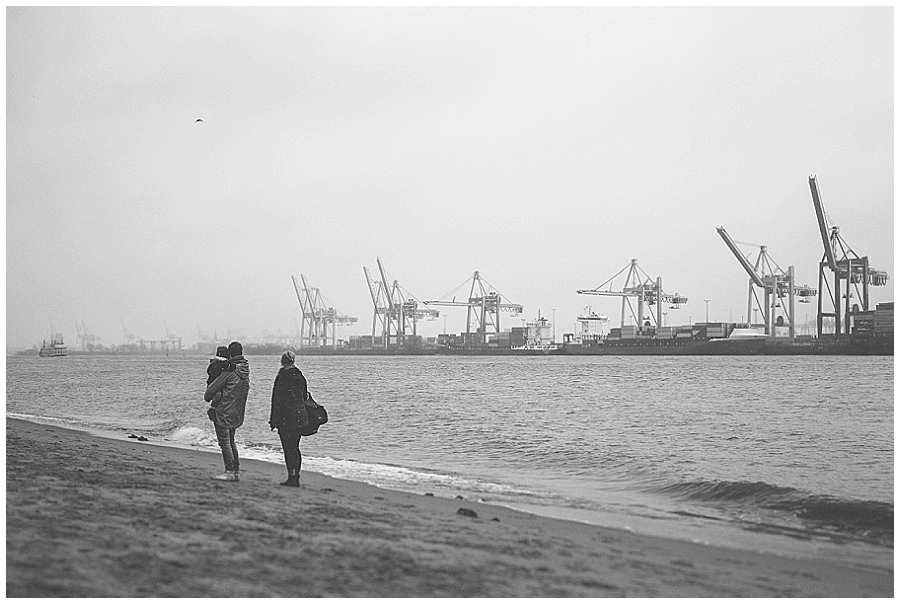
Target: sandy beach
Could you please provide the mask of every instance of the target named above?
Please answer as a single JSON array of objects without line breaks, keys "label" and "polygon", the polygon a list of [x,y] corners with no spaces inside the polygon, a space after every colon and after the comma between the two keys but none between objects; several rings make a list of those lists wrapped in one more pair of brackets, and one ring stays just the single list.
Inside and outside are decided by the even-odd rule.
[{"label": "sandy beach", "polygon": [[[396,492],[303,471],[300,489],[280,487],[282,467],[264,462],[245,459],[240,483],[220,483],[209,479],[221,470],[221,457],[213,452],[161,446],[148,442],[110,438],[7,418],[7,597],[893,597],[893,569],[862,568],[811,559],[795,559],[650,537],[618,530],[541,517],[476,502]],[[463,507],[476,515],[458,513]]]}]

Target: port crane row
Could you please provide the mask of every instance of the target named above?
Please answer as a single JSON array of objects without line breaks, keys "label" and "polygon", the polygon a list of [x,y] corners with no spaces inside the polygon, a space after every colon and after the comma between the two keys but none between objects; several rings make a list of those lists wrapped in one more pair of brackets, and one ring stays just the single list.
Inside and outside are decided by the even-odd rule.
[{"label": "port crane row", "polygon": [[[784,270],[769,255],[767,246],[735,241],[721,225],[716,230],[749,278],[748,287],[748,322],[752,312],[761,312],[765,322],[765,333],[774,339],[777,327],[787,327],[790,340],[795,337],[795,302],[808,303],[810,298],[818,294],[817,335],[823,336],[823,318],[834,318],[835,334],[850,333],[850,312],[869,311],[868,287],[886,285],[888,273],[870,268],[867,256],[859,257],[840,236],[839,227],[828,225],[815,176],[809,176],[809,184],[825,253],[819,265],[819,289],[794,283],[794,266]],[[466,334],[475,334],[473,344],[485,344],[488,334],[500,334],[501,312],[508,312],[516,316],[523,312],[523,306],[506,299],[477,272],[443,298],[421,302],[393,280],[391,286],[381,258],[376,258],[379,280],[363,267],[373,306],[372,340],[385,347],[407,345],[410,336],[415,340],[418,320],[434,320],[440,315],[434,306],[467,307]],[[663,305],[676,309],[689,301],[685,295],[665,293],[661,277],[651,278],[634,260],[596,288],[575,290],[577,294],[621,297],[621,325],[631,322],[641,331],[663,326]],[[356,318],[342,315],[326,304],[318,289],[310,287],[305,277],[301,274],[302,285],[292,276],[304,321],[301,331],[301,344],[312,346],[336,345],[334,325],[356,323]],[[738,245],[749,245],[759,250],[755,261],[751,262]],[[468,283],[468,295],[451,295]],[[624,273],[624,283],[614,289],[613,282]],[[826,278],[826,270],[833,273],[833,289]],[[655,307],[655,311],[645,317],[646,307]],[[824,286],[828,296],[819,295]],[[855,297],[862,304],[850,304]]]},{"label": "port crane row", "polygon": [[[466,332],[473,333],[482,343],[486,341],[489,334],[500,333],[500,312],[509,312],[517,315],[523,311],[523,305],[510,302],[492,288],[477,271],[472,275],[467,301],[458,300],[451,293],[437,300],[420,301],[402,287],[396,279],[390,282],[380,257],[376,261],[380,280],[373,277],[368,267],[363,268],[374,309],[372,327],[373,345],[384,347],[407,345],[417,339],[417,321],[438,319],[439,311],[428,306],[468,307]],[[339,314],[333,307],[327,305],[319,290],[310,286],[303,274],[300,280],[292,276],[295,291],[302,310],[301,346],[334,346],[336,342],[334,326],[355,323],[357,318]]]}]

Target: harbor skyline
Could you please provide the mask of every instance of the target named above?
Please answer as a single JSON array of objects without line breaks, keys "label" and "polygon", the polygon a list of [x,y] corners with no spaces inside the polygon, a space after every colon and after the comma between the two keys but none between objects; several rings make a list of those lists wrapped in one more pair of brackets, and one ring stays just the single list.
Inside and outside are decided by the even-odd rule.
[{"label": "harbor skyline", "polygon": [[[599,286],[634,259],[670,293],[688,297],[688,304],[666,311],[666,324],[743,320],[747,312],[747,276],[715,231],[722,225],[737,241],[764,245],[782,268],[794,266],[797,283],[817,287],[817,268],[823,252],[807,178],[815,173],[830,220],[858,253],[893,279],[893,8],[385,8],[111,8],[7,7],[7,346],[31,347],[48,337],[51,322],[72,349],[82,323],[107,346],[123,343],[128,333],[155,340],[173,332],[189,343],[203,335],[293,333],[301,314],[290,276],[304,274],[336,309],[359,320],[338,334],[370,334],[373,309],[363,270],[380,257],[393,278],[420,300],[439,299],[478,272],[506,298],[525,307],[520,317],[504,316],[505,328],[542,316],[554,321],[557,339],[574,329],[575,317],[588,305],[617,325],[620,301],[575,294]],[[439,320],[420,323],[422,335],[464,331],[465,309],[440,308]],[[874,290],[871,304],[893,300],[893,281]],[[799,325],[815,319],[815,303],[796,317]]]}]

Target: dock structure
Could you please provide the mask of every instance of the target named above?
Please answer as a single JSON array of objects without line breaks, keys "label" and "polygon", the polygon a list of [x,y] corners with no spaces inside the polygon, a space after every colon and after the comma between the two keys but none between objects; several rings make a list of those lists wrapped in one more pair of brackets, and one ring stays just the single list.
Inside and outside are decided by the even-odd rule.
[{"label": "dock structure", "polygon": [[449,300],[455,290],[439,299],[423,302],[429,306],[467,307],[466,335],[470,340],[467,344],[473,346],[484,346],[491,335],[497,335],[501,333],[500,319],[501,312],[508,312],[516,316],[523,312],[523,306],[510,301],[501,294],[481,277],[479,271],[475,271],[473,276],[455,289],[459,289],[466,283],[470,283],[468,298],[466,301],[456,301],[456,295]]},{"label": "dock structure", "polygon": [[353,324],[357,322],[357,318],[341,314],[334,307],[327,304],[319,288],[310,287],[305,275],[301,274],[300,282],[292,274],[291,278],[301,308],[302,318],[299,343],[300,347],[337,347],[336,326]]},{"label": "dock structure", "polygon": [[[747,316],[759,311],[763,316],[765,327],[764,333],[773,341],[776,337],[778,328],[787,328],[788,338],[792,342],[796,336],[796,302],[808,303],[810,297],[817,295],[817,290],[806,285],[800,286],[795,285],[794,278],[795,273],[793,264],[785,271],[769,255],[767,246],[737,242],[721,226],[716,228],[718,233],[749,277]],[[739,244],[752,246],[759,249],[755,263],[751,263],[738,246]],[[762,290],[762,300],[760,300],[758,289]]]},{"label": "dock structure", "polygon": [[[632,259],[630,263],[600,285],[593,289],[585,289],[577,290],[577,294],[621,297],[622,301],[622,307],[620,328],[625,329],[628,318],[632,321],[632,325],[638,333],[643,332],[645,327],[652,328],[662,326],[662,306],[667,303],[673,310],[688,302],[688,298],[677,293],[669,295],[662,290],[662,277],[653,279],[642,269],[638,265],[637,259]],[[627,271],[622,288],[613,289],[614,280]],[[656,312],[645,316],[645,307],[656,306]],[[633,307],[631,301],[632,297],[636,299],[637,308]]]},{"label": "dock structure", "polygon": [[[388,278],[380,257],[375,257],[381,280],[373,279],[367,267],[363,268],[374,309],[372,326],[371,343],[373,347],[389,348],[421,345],[417,330],[418,320],[433,320],[439,317],[439,311],[432,309],[419,307],[420,302],[400,285],[397,279],[388,287]],[[381,328],[379,335],[378,330],[379,324]]]},{"label": "dock structure", "polygon": [[[817,314],[817,337],[825,335],[824,323],[829,319],[833,321],[834,326],[833,335],[850,335],[852,315],[856,313],[869,313],[869,286],[886,286],[889,277],[886,272],[870,268],[868,256],[860,256],[841,238],[839,226],[829,225],[819,191],[816,175],[810,175],[809,186],[824,250],[823,257],[819,264],[819,291],[824,295],[819,295]],[[831,273],[833,289],[828,279],[828,272]]]}]

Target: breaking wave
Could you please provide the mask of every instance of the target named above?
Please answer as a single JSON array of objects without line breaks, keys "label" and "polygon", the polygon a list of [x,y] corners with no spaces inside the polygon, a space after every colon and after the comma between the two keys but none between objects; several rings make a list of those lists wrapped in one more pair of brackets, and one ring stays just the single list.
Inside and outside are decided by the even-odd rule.
[{"label": "breaking wave", "polygon": [[832,537],[848,536],[885,546],[893,547],[893,504],[879,501],[842,499],[828,495],[809,494],[793,488],[777,486],[762,482],[698,481],[670,484],[654,490],[683,499],[731,508],[737,505],[770,511],[781,517],[796,520],[804,527],[818,533],[831,533]]}]

